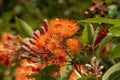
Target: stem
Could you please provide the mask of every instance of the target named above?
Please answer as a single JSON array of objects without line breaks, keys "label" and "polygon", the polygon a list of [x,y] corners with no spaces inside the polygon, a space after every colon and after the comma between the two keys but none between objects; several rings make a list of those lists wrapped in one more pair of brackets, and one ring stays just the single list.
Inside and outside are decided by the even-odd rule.
[{"label": "stem", "polygon": [[78,73],[82,76],[83,76],[80,69],[80,72],[79,69],[78,69],[76,64],[75,63],[74,57],[72,57],[72,54],[71,56],[68,52],[67,54],[71,59],[71,63],[75,68]]},{"label": "stem", "polygon": [[81,72],[81,68],[79,72],[79,70],[77,66],[74,61],[74,59],[72,60],[73,62],[72,63],[78,73],[82,76],[84,76]]},{"label": "stem", "polygon": [[95,56],[94,51],[94,45],[91,45],[92,52],[93,56]]},{"label": "stem", "polygon": [[111,61],[114,66],[116,63],[113,59],[112,59],[109,60]]},{"label": "stem", "polygon": [[90,62],[90,59],[86,53],[86,52],[85,50],[85,55],[86,59]]}]

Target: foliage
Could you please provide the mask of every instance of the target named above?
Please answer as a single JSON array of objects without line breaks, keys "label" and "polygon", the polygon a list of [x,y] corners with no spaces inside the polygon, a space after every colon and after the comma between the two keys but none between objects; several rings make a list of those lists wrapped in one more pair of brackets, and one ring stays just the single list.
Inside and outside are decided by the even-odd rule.
[{"label": "foliage", "polygon": [[85,0],[57,0],[53,1],[47,0],[13,0],[14,2],[6,0],[1,0],[0,3],[0,79],[3,80],[43,80],[119,80],[120,74],[120,34],[120,0],[93,0],[89,1]]},{"label": "foliage", "polygon": [[[102,80],[109,80],[112,75],[115,74],[116,71],[119,71],[120,63],[118,63],[116,64],[109,69],[108,70],[103,76]],[[115,78],[115,76],[117,76],[120,77],[118,75],[120,74],[117,74],[112,77]],[[118,77],[116,77],[116,78],[117,78]],[[113,78],[113,80],[114,80],[114,79]]]}]

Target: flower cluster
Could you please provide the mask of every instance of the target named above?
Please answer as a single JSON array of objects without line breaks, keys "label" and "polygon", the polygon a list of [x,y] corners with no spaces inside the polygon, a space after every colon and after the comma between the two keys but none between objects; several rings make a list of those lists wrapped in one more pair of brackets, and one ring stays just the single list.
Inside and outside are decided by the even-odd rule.
[{"label": "flower cluster", "polygon": [[[97,80],[100,76],[101,78],[102,73],[103,75],[102,68],[103,70],[104,66],[99,66],[98,63],[94,63],[96,64],[94,66],[90,64],[85,64],[85,66],[81,65],[77,65],[77,69],[81,74],[83,76],[95,76],[95,77]],[[79,78],[80,77],[77,71],[75,70],[73,70],[71,74],[69,79],[71,80],[75,80]]]},{"label": "flower cluster", "polygon": [[[76,69],[73,70],[70,75],[69,80],[77,80],[80,76],[87,76],[88,75],[85,69],[82,65],[78,64],[77,66],[77,70],[78,70],[77,72]],[[78,72],[78,71],[82,74],[80,75]]]},{"label": "flower cluster", "polygon": [[[84,77],[87,76],[91,75],[96,77],[96,79],[100,77],[102,74],[103,65],[102,67],[97,65],[99,64],[95,62],[94,65],[95,63],[94,67],[92,64],[92,66],[87,64],[88,65],[84,66],[80,63],[75,63],[78,62],[74,59],[79,57],[78,55],[83,52],[82,48],[84,47],[78,38],[76,34],[76,37],[75,35],[79,29],[79,28],[78,24],[74,21],[73,20],[59,19],[54,19],[49,22],[46,20],[44,20],[44,26],[41,26],[41,27],[43,34],[38,30],[35,31],[33,37],[29,39],[31,40],[29,42],[25,42],[23,46],[22,47],[24,50],[28,52],[26,56],[26,54],[21,54],[22,58],[25,58],[31,60],[33,62],[38,62],[42,61],[44,63],[40,65],[42,65],[47,66],[53,64],[55,64],[61,67],[54,73],[55,76],[57,72],[61,71],[61,68],[62,70],[63,66],[67,66],[69,64],[73,66],[73,71],[70,77],[70,80],[74,80],[78,78],[78,75],[77,77],[76,73]],[[104,31],[100,31],[102,32],[98,34],[101,36],[101,33],[104,38],[106,34],[104,35],[103,35]],[[97,42],[96,41],[95,46],[97,46],[99,42]],[[29,75],[31,74],[26,74]],[[105,31],[106,33],[106,30]]]},{"label": "flower cluster", "polygon": [[30,39],[30,42],[27,42],[21,47],[28,52],[29,52],[32,57],[33,58],[23,55],[22,56],[27,58],[31,58],[32,61],[34,57],[41,57],[39,58],[44,59],[47,64],[54,64],[62,66],[67,62],[67,58],[68,58],[71,51],[71,53],[75,52],[73,53],[78,53],[80,50],[81,45],[80,41],[76,38],[77,37],[71,38],[79,29],[79,28],[78,24],[75,21],[71,20],[61,19],[55,19],[51,20],[48,24],[48,21],[46,20],[44,20],[45,25],[41,27],[44,33],[45,34],[41,34],[38,29],[34,32],[34,36]]},{"label": "flower cluster", "polygon": [[41,67],[39,63],[34,63],[25,59],[21,61],[21,63],[20,67],[17,67],[16,70],[16,80],[34,80],[36,79],[32,78],[27,77],[32,74],[36,74],[40,71],[39,70]]},{"label": "flower cluster", "polygon": [[85,68],[86,68],[87,75],[92,75],[96,77],[97,78],[98,78],[103,74],[102,69],[105,67],[101,65],[100,67],[98,64],[93,65],[95,66],[89,64],[85,64]]},{"label": "flower cluster", "polygon": [[13,36],[7,33],[4,33],[2,36],[2,41],[0,43],[0,63],[1,63],[7,66],[10,65],[11,65],[12,61],[16,59],[21,53],[21,46],[23,41],[22,41],[21,37],[17,35],[18,36]]}]

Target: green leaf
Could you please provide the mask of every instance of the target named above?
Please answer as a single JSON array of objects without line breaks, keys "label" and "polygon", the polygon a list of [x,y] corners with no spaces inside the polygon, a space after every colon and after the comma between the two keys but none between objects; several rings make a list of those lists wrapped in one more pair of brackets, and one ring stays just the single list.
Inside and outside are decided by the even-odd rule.
[{"label": "green leaf", "polygon": [[118,44],[113,50],[110,55],[110,59],[111,58],[113,59],[120,58],[120,44]]},{"label": "green leaf", "polygon": [[114,0],[105,0],[106,3],[110,3]]},{"label": "green leaf", "polygon": [[32,37],[33,35],[33,31],[31,27],[24,21],[18,18],[16,18],[16,25],[19,31],[22,36],[26,36],[29,37],[27,36]]},{"label": "green leaf", "polygon": [[113,34],[115,36],[120,36],[120,27],[118,26],[116,27],[111,27],[109,30],[109,32]]},{"label": "green leaf", "polygon": [[33,74],[26,77],[30,78],[34,78],[37,79],[39,76],[39,74]]},{"label": "green leaf", "polygon": [[50,74],[58,69],[60,67],[57,65],[53,65],[55,64],[47,66],[41,70],[40,70],[39,74],[32,75],[28,76],[31,78],[35,78],[37,80],[56,80],[54,78],[50,76]]},{"label": "green leaf", "polygon": [[55,64],[51,65],[50,65],[44,68],[40,71],[40,74],[44,75],[48,75],[57,70],[58,68],[59,70],[59,66],[57,65],[53,65]]},{"label": "green leaf", "polygon": [[92,44],[93,42],[93,38],[94,40],[93,35],[94,37],[94,31],[93,27],[90,23],[86,23],[86,24],[81,37],[80,38],[84,46],[86,46],[88,44]]},{"label": "green leaf", "polygon": [[116,71],[120,70],[120,62],[114,65],[106,71],[102,78],[102,80],[109,80],[109,76]]},{"label": "green leaf", "polygon": [[95,45],[96,40],[98,36],[99,31],[101,30],[102,26],[98,26],[95,31],[94,34],[93,46],[94,45]]},{"label": "green leaf", "polygon": [[83,20],[79,21],[81,22],[85,22],[96,23],[101,23],[112,24],[116,26],[120,26],[120,19],[113,19],[98,17],[100,18],[94,18]]},{"label": "green leaf", "polygon": [[113,35],[109,34],[100,42],[98,49],[97,49],[96,53],[99,54],[105,46],[113,37]]},{"label": "green leaf", "polygon": [[88,76],[84,77],[77,79],[78,80],[97,80],[92,76]]},{"label": "green leaf", "polygon": [[117,14],[118,8],[118,6],[113,4],[111,5],[109,5],[108,8],[108,17],[111,18],[115,18]]},{"label": "green leaf", "polygon": [[56,80],[54,78],[49,75],[43,75],[39,77],[35,80]]},{"label": "green leaf", "polygon": [[66,65],[68,66],[63,66],[60,72],[60,77],[61,75],[62,80],[66,80],[64,79],[69,77],[71,72],[73,69],[72,65]]},{"label": "green leaf", "polygon": [[35,75],[30,75],[29,78],[35,78],[35,80],[56,80],[54,78],[49,75],[45,75],[37,74]]},{"label": "green leaf", "polygon": [[118,71],[116,71],[110,75],[108,80],[120,80],[120,70]]}]

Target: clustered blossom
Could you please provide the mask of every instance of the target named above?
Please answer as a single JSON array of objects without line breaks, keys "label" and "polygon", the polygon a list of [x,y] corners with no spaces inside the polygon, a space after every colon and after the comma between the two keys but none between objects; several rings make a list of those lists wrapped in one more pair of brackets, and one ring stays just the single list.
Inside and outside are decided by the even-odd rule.
[{"label": "clustered blossom", "polygon": [[[78,64],[77,65],[77,69],[78,71],[76,71],[76,69],[73,70],[70,75],[69,80],[78,80],[76,79],[80,78],[80,76],[87,76],[88,75],[85,69],[82,65]],[[81,75],[78,73],[79,71],[81,73]]]},{"label": "clustered blossom", "polygon": [[26,59],[25,59],[21,61],[21,63],[20,67],[17,67],[16,70],[16,80],[36,80],[33,78],[29,78],[28,76],[33,74],[37,74],[39,71],[39,70],[41,67],[39,63],[34,63],[30,61],[29,61]]},{"label": "clustered blossom", "polygon": [[75,52],[79,52],[82,46],[82,44],[78,41],[79,40],[74,38],[72,39],[68,39],[66,42],[67,45],[70,51]]},{"label": "clustered blossom", "polygon": [[45,60],[45,61],[48,65],[51,64],[56,64],[61,66],[65,65],[65,64],[67,60],[68,55],[70,51],[73,52],[79,52],[80,48],[80,41],[76,38],[71,38],[79,29],[79,28],[78,24],[74,21],[73,20],[59,19],[55,19],[51,20],[48,24],[47,20],[44,20],[44,23],[45,25],[41,27],[43,31],[44,34],[41,34],[39,30],[37,30],[34,32],[34,36],[30,39],[30,42],[27,42],[21,47],[28,52],[29,52],[32,57],[32,58],[28,56],[22,55],[22,57],[30,58],[32,61],[34,57],[40,57],[40,58]]},{"label": "clustered blossom", "polygon": [[7,66],[10,65],[11,65],[12,61],[16,59],[21,53],[21,52],[22,38],[21,40],[20,36],[16,35],[18,36],[13,36],[7,33],[4,33],[2,36],[2,41],[0,43],[0,63],[1,63]]},{"label": "clustered blossom", "polygon": [[[89,64],[85,64],[85,66],[81,65],[77,65],[77,69],[81,74],[81,76],[96,76],[94,77],[97,79],[103,74],[102,70],[104,67],[105,66],[100,66],[96,63],[94,66]],[[75,80],[79,78],[80,76],[78,76],[78,72],[77,74],[76,70],[73,70],[70,76],[69,80]]]},{"label": "clustered blossom", "polygon": [[[73,20],[59,19],[53,19],[52,21],[51,19],[49,23],[47,20],[44,20],[44,26],[41,26],[41,27],[43,34],[38,30],[35,31],[33,37],[29,39],[31,40],[29,42],[25,42],[23,46],[21,47],[26,51],[27,51],[29,55],[23,54],[21,55],[23,59],[24,58],[31,60],[33,62],[39,62],[42,58],[42,61],[44,61],[43,65],[48,66],[46,65],[55,64],[59,66],[60,66],[60,69],[53,74],[56,75],[56,72],[59,72],[62,67],[67,65],[68,62],[69,64],[74,66],[74,69],[71,75],[70,76],[69,80],[74,80],[78,78],[77,74],[76,76],[76,70],[78,74],[82,76],[87,76],[91,75],[96,77],[97,78],[101,76],[102,74],[102,72],[103,66],[100,66],[100,68],[96,62],[94,66],[92,66],[87,64],[84,66],[79,63],[79,66],[76,62],[75,64],[75,56],[79,53],[83,51],[81,50],[83,46],[79,39],[75,35],[79,29],[79,28],[78,24],[74,21]],[[99,41],[98,44],[96,41],[95,46],[98,45]],[[29,75],[31,74],[26,74]],[[22,76],[22,73],[21,74]]]},{"label": "clustered blossom", "polygon": [[48,26],[52,34],[58,34],[60,36],[66,37],[70,37],[74,35],[79,29],[79,27],[77,23],[74,23],[76,22],[72,20],[58,19],[54,19],[50,21],[49,26]]},{"label": "clustered blossom", "polygon": [[86,72],[89,74],[87,75],[92,75],[96,77],[97,78],[98,78],[103,74],[102,69],[105,67],[101,65],[100,67],[97,63],[94,65],[94,66],[89,64],[85,64]]}]

